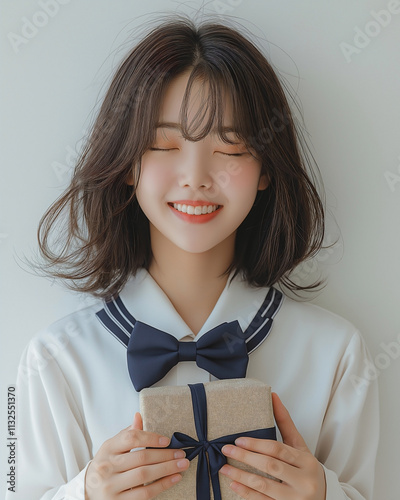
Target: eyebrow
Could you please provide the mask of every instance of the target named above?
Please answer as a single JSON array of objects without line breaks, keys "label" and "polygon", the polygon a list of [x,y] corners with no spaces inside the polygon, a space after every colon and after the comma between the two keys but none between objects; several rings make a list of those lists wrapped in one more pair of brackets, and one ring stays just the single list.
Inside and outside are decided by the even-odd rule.
[{"label": "eyebrow", "polygon": [[[156,124],[156,129],[161,128],[173,129],[178,130],[182,132],[182,128],[180,124],[179,123],[169,122],[161,122]],[[222,133],[227,133],[231,132],[237,134],[237,130],[232,127],[228,126],[226,126],[222,127]],[[213,134],[217,134],[219,129],[215,128],[211,130],[212,135]]]}]

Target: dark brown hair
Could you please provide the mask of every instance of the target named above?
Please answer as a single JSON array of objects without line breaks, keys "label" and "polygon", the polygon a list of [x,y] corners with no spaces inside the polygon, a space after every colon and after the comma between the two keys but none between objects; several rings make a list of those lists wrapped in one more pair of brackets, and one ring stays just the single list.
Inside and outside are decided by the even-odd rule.
[{"label": "dark brown hair", "polygon": [[[209,22],[197,26],[189,19],[166,20],[150,31],[128,55],[119,67],[111,83],[66,192],[49,208],[40,221],[38,232],[39,248],[44,261],[42,268],[45,273],[63,279],[70,288],[102,297],[116,296],[131,275],[142,267],[149,269],[151,257],[149,224],[136,199],[135,190],[140,174],[140,161],[143,154],[153,144],[158,113],[165,89],[172,79],[186,71],[191,71],[181,111],[183,135],[187,140],[203,139],[215,125],[224,141],[230,142],[223,132],[223,93],[231,98],[234,111],[233,125],[239,136],[262,162],[262,173],[267,173],[270,180],[269,188],[258,192],[253,208],[237,230],[234,260],[224,274],[242,272],[247,281],[254,286],[269,286],[278,283],[294,291],[316,287],[319,283],[301,287],[290,279],[289,274],[298,264],[316,253],[321,247],[324,230],[324,214],[322,202],[314,185],[315,174],[297,129],[284,91],[272,67],[258,48],[237,30],[219,23]],[[208,84],[202,115],[191,124],[187,123],[186,115],[191,86],[199,78]],[[134,186],[126,184],[134,169]]]}]

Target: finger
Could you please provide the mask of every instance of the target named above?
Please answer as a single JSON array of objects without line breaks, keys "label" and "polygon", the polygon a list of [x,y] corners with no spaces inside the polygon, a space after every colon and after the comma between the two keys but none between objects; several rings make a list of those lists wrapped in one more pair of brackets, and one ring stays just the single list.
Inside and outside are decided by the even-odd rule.
[{"label": "finger", "polygon": [[111,486],[115,493],[134,487],[133,488],[149,483],[150,483],[163,477],[172,475],[187,470],[190,464],[188,459],[185,458],[161,463],[141,466],[114,476],[112,481],[117,481],[117,487]]},{"label": "finger", "polygon": [[236,449],[245,449],[261,455],[264,455],[278,460],[295,467],[300,467],[305,458],[305,452],[296,449],[288,445],[274,440],[250,438],[251,437],[241,437],[235,440],[236,446],[232,445],[227,445],[222,448],[222,451],[226,456],[229,452],[231,457],[233,454],[238,453]]},{"label": "finger", "polygon": [[141,430],[143,430],[143,423],[141,415],[139,412],[136,412],[134,416],[133,424],[132,424],[131,428]]},{"label": "finger", "polygon": [[145,447],[162,448],[168,446],[170,442],[170,438],[157,433],[155,433],[133,428],[130,426],[122,431],[112,438],[106,441],[104,445],[105,451],[109,454],[116,454],[125,453],[136,448]]},{"label": "finger", "polygon": [[297,429],[288,411],[281,401],[276,393],[272,393],[272,397],[273,405],[274,416],[282,437],[284,443],[296,449],[304,451],[310,452],[303,438]]},{"label": "finger", "polygon": [[230,488],[234,491],[241,497],[245,499],[258,500],[275,500],[274,498],[264,494],[256,491],[238,482],[233,482],[230,484]]},{"label": "finger", "polygon": [[298,467],[267,455],[253,452],[233,445],[227,445],[222,448],[222,452],[227,456],[242,463],[250,465],[258,470],[268,474],[289,484],[294,484],[297,480],[301,479],[303,473],[301,469]]},{"label": "finger", "polygon": [[[178,484],[182,477],[180,474],[177,474],[159,479],[159,480],[145,486],[136,487],[134,491],[135,497],[139,500],[147,500],[158,496],[162,492],[169,489],[176,484]],[[130,487],[129,489],[121,493],[118,497],[121,500],[132,500],[133,492]]]},{"label": "finger", "polygon": [[123,472],[145,465],[165,462],[181,458],[185,458],[186,454],[185,451],[178,449],[143,449],[112,456],[113,472]]},{"label": "finger", "polygon": [[269,498],[285,498],[289,496],[289,488],[286,484],[248,472],[226,464],[218,471],[232,480],[242,484],[257,492],[261,493]]}]

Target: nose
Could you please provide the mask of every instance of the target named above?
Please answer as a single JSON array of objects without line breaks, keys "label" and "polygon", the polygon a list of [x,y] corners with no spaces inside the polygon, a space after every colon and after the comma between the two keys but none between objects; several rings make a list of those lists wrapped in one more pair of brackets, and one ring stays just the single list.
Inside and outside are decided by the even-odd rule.
[{"label": "nose", "polygon": [[206,190],[211,188],[213,184],[213,179],[210,171],[211,159],[205,157],[200,148],[198,144],[192,142],[190,149],[182,159],[180,171],[179,182],[179,187],[189,187],[195,190],[200,189]]}]

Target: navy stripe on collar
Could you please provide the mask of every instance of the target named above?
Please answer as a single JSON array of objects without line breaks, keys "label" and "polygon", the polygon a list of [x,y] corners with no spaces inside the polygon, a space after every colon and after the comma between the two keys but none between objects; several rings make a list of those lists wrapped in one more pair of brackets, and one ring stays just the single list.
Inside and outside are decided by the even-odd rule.
[{"label": "navy stripe on collar", "polygon": [[[267,337],[271,330],[274,318],[280,309],[284,299],[284,295],[279,291],[271,287],[268,292],[264,301],[253,319],[244,333],[246,340],[247,350],[249,354],[257,348]],[[134,327],[136,320],[129,312],[119,296],[116,298],[104,303],[104,308],[97,312],[96,316],[107,330],[118,339],[121,343],[127,347],[131,333]]]},{"label": "navy stripe on collar", "polygon": [[245,332],[246,337],[247,349],[249,354],[259,346],[267,337],[271,330],[274,318],[280,309],[282,305],[284,297],[281,292],[271,287],[261,307]]}]

